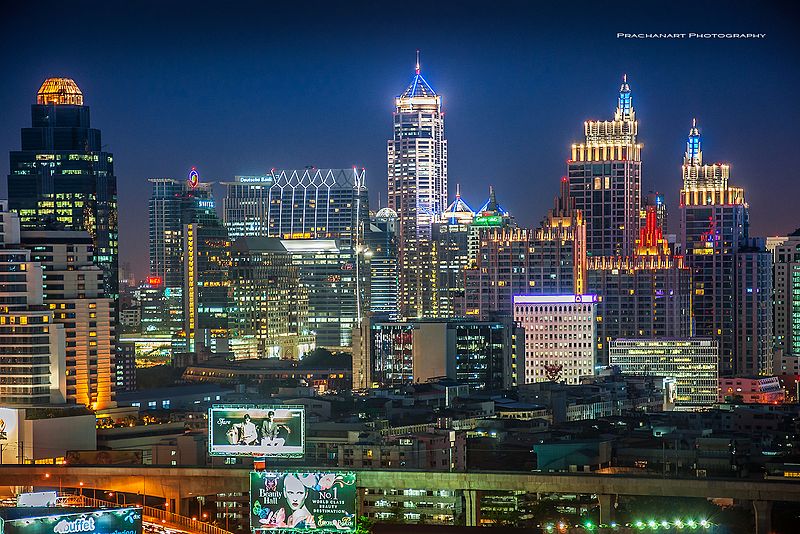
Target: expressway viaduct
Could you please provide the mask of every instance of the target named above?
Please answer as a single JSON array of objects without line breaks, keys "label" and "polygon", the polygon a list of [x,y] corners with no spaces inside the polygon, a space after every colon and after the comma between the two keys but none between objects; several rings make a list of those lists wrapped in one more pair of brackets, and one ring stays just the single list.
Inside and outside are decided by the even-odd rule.
[{"label": "expressway viaduct", "polygon": [[[455,490],[463,495],[467,526],[477,524],[479,502],[478,493],[482,491],[522,491],[530,493],[597,494],[600,507],[601,522],[610,522],[613,518],[614,502],[618,495],[672,497],[726,498],[751,501],[755,512],[757,533],[769,533],[772,503],[778,501],[800,502],[800,482],[741,479],[681,479],[626,475],[586,474],[551,474],[508,472],[453,472],[354,470],[357,474],[357,485],[362,495],[367,489]],[[42,486],[68,488],[84,488],[146,495],[165,499],[171,511],[178,514],[185,509],[187,500],[196,496],[249,491],[249,469],[189,467],[153,467],[6,465],[0,467],[0,486]]]}]

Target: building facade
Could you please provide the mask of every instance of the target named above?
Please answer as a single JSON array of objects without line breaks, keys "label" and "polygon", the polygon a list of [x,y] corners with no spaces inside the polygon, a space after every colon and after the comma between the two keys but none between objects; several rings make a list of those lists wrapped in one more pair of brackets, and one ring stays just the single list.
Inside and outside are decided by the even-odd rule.
[{"label": "building facade", "polygon": [[777,349],[787,356],[800,356],[800,227],[775,248],[774,285],[775,289],[774,302],[774,333]]},{"label": "building facade", "polygon": [[641,144],[637,143],[638,126],[627,77],[624,77],[619,93],[617,108],[612,121],[586,121],[584,125],[585,141],[581,144],[573,144],[570,158],[567,163],[570,194],[575,200],[576,208],[582,212],[587,228],[587,255],[592,256],[630,256],[633,252],[638,231],[641,202]]},{"label": "building facade", "polygon": [[512,321],[478,321],[454,319],[440,320],[424,320],[389,322],[364,320],[354,332],[353,355],[353,374],[354,388],[359,389],[408,385],[447,377],[477,389],[496,390],[511,387],[514,382],[514,361],[520,332]]},{"label": "building facade", "polygon": [[596,333],[597,295],[569,295],[515,295],[513,301],[515,322],[524,329],[524,359],[519,360],[520,376],[519,383],[527,383],[551,381],[577,385],[583,377],[593,376],[595,372],[596,352],[594,340]]},{"label": "building facade", "polygon": [[637,339],[618,339],[610,342],[609,365],[618,368],[624,374],[650,375],[675,378],[677,396],[675,400],[676,406],[692,407],[709,406],[717,402],[717,389],[719,374],[719,349],[718,342],[710,338],[700,338],[670,339],[641,338]]},{"label": "building facade", "polygon": [[399,315],[399,274],[398,251],[399,224],[397,214],[389,208],[381,208],[370,220],[369,226],[364,233],[364,245],[367,249],[365,255],[369,263],[369,314],[391,320],[397,320]]},{"label": "building facade", "polygon": [[43,269],[43,302],[52,313],[54,323],[63,325],[65,338],[66,400],[100,410],[115,407],[114,398],[116,379],[117,342],[114,300],[105,296],[103,270],[94,263],[94,245],[91,237],[86,231],[21,231],[22,246],[31,250],[31,259],[41,264]]},{"label": "building facade", "polygon": [[459,188],[456,197],[432,225],[432,257],[434,265],[433,315],[440,318],[455,317],[463,307],[465,291],[465,272],[470,262],[470,254],[469,247],[475,213],[461,197]]},{"label": "building facade", "polygon": [[431,255],[432,224],[445,208],[447,200],[447,143],[444,130],[444,114],[442,110],[442,97],[435,92],[422,75],[418,58],[415,74],[408,88],[395,99],[395,111],[393,115],[393,137],[388,142],[388,207],[397,212],[399,223],[400,300],[401,316],[408,318],[430,316],[433,312],[433,296],[432,289],[435,275]]},{"label": "building facade", "polygon": [[19,213],[21,228],[25,230],[51,229],[56,230],[86,231],[91,235],[94,246],[94,261],[103,269],[103,291],[105,296],[114,299],[118,297],[118,228],[117,185],[112,154],[103,150],[100,130],[91,127],[89,107],[84,104],[82,93],[73,80],[66,78],[48,78],[37,92],[37,102],[31,106],[32,126],[21,130],[21,150],[10,152],[10,173],[8,177],[9,209]]}]

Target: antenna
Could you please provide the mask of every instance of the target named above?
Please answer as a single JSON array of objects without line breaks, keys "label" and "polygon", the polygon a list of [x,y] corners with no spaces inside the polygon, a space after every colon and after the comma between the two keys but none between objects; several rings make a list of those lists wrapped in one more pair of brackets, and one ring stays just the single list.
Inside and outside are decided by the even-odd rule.
[{"label": "antenna", "polygon": [[417,75],[421,74],[420,73],[420,51],[418,48],[416,51],[416,65],[415,70]]}]

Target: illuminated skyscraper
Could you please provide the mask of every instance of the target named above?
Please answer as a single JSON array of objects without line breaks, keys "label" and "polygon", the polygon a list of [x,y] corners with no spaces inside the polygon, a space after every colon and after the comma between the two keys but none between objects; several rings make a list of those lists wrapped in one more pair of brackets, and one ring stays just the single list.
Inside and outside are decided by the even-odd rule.
[{"label": "illuminated skyscraper", "polygon": [[371,315],[395,321],[398,317],[398,304],[399,284],[397,246],[398,236],[398,225],[397,214],[389,208],[382,208],[370,220],[368,228],[364,233],[364,243],[367,248],[366,256],[369,263],[369,311]]},{"label": "illuminated skyscraper", "polygon": [[693,307],[696,335],[711,337],[720,340],[720,375],[727,376],[741,374],[770,374],[772,367],[772,315],[770,306],[772,279],[769,254],[759,242],[750,240],[748,235],[749,213],[743,189],[728,185],[729,165],[719,163],[703,165],[700,133],[694,120],[688,138],[682,173],[684,181],[680,199],[681,223],[681,242],[685,249],[686,263],[692,270],[694,292]]},{"label": "illuminated skyscraper", "polygon": [[418,57],[415,74],[406,90],[395,99],[396,110],[393,114],[393,138],[388,141],[388,206],[398,214],[399,224],[400,298],[401,317],[420,317],[433,315],[434,263],[431,258],[431,240],[432,224],[445,208],[447,197],[447,142],[445,138],[441,96],[437,95],[422,75]]},{"label": "illuminated skyscraper", "polygon": [[784,242],[775,248],[775,313],[775,337],[777,346],[786,356],[800,357],[800,227],[786,238]]},{"label": "illuminated skyscraper", "polygon": [[91,128],[89,107],[84,105],[82,93],[74,81],[68,78],[48,78],[41,86],[37,95],[37,103],[32,105],[32,127],[22,129],[20,150],[10,152],[10,173],[8,177],[9,208],[19,214],[22,230],[40,230],[44,229],[86,231],[91,235],[94,245],[94,262],[103,269],[105,297],[114,298],[118,297],[118,252],[117,187],[112,154],[104,151],[99,128]]},{"label": "illuminated skyscraper", "polygon": [[634,251],[638,231],[641,200],[641,144],[637,143],[638,127],[627,77],[624,77],[619,94],[617,108],[612,121],[588,121],[584,122],[585,140],[584,144],[573,144],[568,165],[568,174],[571,196],[576,200],[576,208],[582,212],[587,226],[587,255],[592,256],[630,256]]},{"label": "illuminated skyscraper", "polygon": [[432,225],[432,255],[435,266],[434,305],[434,315],[443,318],[452,317],[458,314],[463,305],[465,286],[465,271],[469,263],[469,252],[470,236],[475,213],[461,197],[458,187],[456,197],[440,216]]}]

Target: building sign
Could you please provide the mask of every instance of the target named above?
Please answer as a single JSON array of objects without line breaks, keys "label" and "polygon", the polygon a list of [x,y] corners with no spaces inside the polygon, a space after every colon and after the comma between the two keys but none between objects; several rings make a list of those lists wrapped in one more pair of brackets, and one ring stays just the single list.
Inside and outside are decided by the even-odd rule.
[{"label": "building sign", "polygon": [[477,226],[496,227],[502,226],[503,221],[501,216],[497,215],[479,215],[474,218],[473,224]]},{"label": "building sign", "polygon": [[199,182],[199,174],[194,167],[189,172],[187,180],[190,188],[194,189],[198,186]]},{"label": "building sign", "polygon": [[252,530],[331,532],[354,532],[356,525],[356,475],[351,472],[265,472],[250,472],[250,522]]},{"label": "building sign", "polygon": [[118,509],[99,509],[77,514],[57,514],[45,516],[20,518],[5,521],[3,534],[142,534],[142,519],[141,508],[120,508]]},{"label": "building sign", "polygon": [[305,431],[305,408],[301,406],[291,406],[281,405],[273,406],[255,405],[233,406],[217,405],[209,409],[209,455],[238,456],[289,457],[302,457],[304,453]]}]

